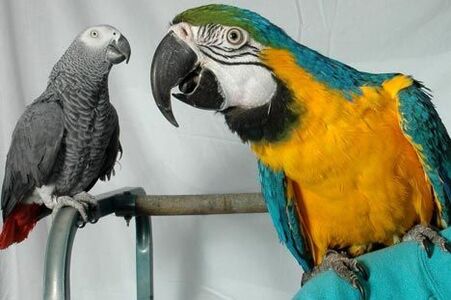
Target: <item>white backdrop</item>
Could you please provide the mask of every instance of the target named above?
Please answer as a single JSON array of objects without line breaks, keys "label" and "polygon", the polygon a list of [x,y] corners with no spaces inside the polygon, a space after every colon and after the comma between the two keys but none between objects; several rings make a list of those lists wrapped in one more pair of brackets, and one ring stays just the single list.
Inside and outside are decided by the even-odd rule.
[{"label": "white backdrop", "polygon": [[[94,194],[126,186],[143,186],[149,194],[184,194],[258,191],[255,160],[246,145],[228,131],[221,116],[193,109],[175,101],[174,112],[181,126],[177,131],[160,115],[152,99],[149,81],[149,71],[152,55],[159,41],[164,35],[173,16],[184,9],[209,2],[193,0],[138,1],[102,0],[44,0],[38,1],[16,0],[0,0],[0,179],[2,179],[5,160],[13,128],[24,107],[43,91],[51,68],[80,30],[90,25],[106,23],[116,26],[130,41],[132,52],[130,63],[114,67],[110,79],[110,97],[119,114],[124,155],[112,181],[98,184],[93,190]],[[306,0],[251,1],[225,1],[258,11],[307,45],[328,55],[370,72],[387,72],[396,71],[413,74],[433,90],[436,105],[447,127],[451,129],[451,1],[443,0],[416,1]],[[267,215],[237,215],[231,216],[177,217],[154,217],[155,299],[290,299],[298,288],[301,274],[294,260],[279,243]],[[127,227],[122,219],[109,217],[78,232],[73,250],[72,281],[72,299],[135,299],[134,226]],[[40,299],[42,292],[43,260],[47,236],[51,219],[40,222],[27,241],[0,253],[0,299]]]}]

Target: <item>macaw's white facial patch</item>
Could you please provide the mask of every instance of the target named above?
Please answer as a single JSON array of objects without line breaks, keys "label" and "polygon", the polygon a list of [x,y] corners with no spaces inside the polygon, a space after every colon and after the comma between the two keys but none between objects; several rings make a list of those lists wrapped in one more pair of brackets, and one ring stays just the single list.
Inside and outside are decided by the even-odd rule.
[{"label": "macaw's white facial patch", "polygon": [[269,103],[277,89],[277,85],[270,71],[262,66],[242,64],[232,65],[227,65],[219,63],[211,59],[206,59],[203,65],[214,73],[217,78],[220,88],[225,100],[222,110],[230,107],[253,108]]},{"label": "macaw's white facial patch", "polygon": [[88,28],[81,33],[78,38],[82,43],[91,48],[102,49],[106,47],[112,40],[119,39],[120,35],[121,35],[119,31],[115,28],[111,26],[107,25],[99,25]]}]

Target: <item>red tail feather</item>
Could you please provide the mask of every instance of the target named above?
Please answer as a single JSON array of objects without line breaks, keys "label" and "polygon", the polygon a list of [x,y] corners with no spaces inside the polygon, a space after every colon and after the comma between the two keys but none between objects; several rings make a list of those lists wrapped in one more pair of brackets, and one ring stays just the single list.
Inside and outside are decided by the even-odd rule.
[{"label": "red tail feather", "polygon": [[11,213],[4,221],[2,231],[0,234],[0,249],[4,249],[8,247],[14,243],[18,243],[22,241],[27,237],[29,233],[34,227],[42,211],[42,206],[37,204],[18,204]]}]

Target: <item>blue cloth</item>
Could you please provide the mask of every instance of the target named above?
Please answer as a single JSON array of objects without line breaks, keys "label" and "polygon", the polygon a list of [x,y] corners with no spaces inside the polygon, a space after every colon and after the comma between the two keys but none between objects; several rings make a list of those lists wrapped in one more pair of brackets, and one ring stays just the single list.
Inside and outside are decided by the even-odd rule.
[{"label": "blue cloth", "polygon": [[[451,254],[445,253],[438,247],[434,247],[433,256],[429,259],[426,253],[416,242],[404,242],[391,247],[387,248],[364,255],[358,258],[367,268],[370,274],[368,282],[361,280],[366,290],[368,299],[395,299],[399,300],[424,299],[440,299],[447,300],[451,299]],[[322,299],[360,299],[359,292],[331,271],[327,271],[317,276],[311,280],[294,296],[294,300]],[[451,241],[451,227],[441,232],[444,237]]]}]

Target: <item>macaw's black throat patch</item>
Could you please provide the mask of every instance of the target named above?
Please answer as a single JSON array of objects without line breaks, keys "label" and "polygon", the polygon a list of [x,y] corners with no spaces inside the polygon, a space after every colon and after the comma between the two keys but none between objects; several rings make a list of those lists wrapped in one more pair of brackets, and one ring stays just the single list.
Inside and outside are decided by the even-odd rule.
[{"label": "macaw's black throat patch", "polygon": [[277,83],[277,88],[273,97],[269,103],[255,108],[248,109],[236,107],[231,107],[221,112],[225,115],[226,122],[232,132],[236,132],[244,142],[263,142],[261,141],[275,142],[279,141],[286,137],[290,130],[295,125],[299,118],[299,112],[295,112],[289,108],[291,103],[294,101],[291,91],[279,80],[275,79]]}]

